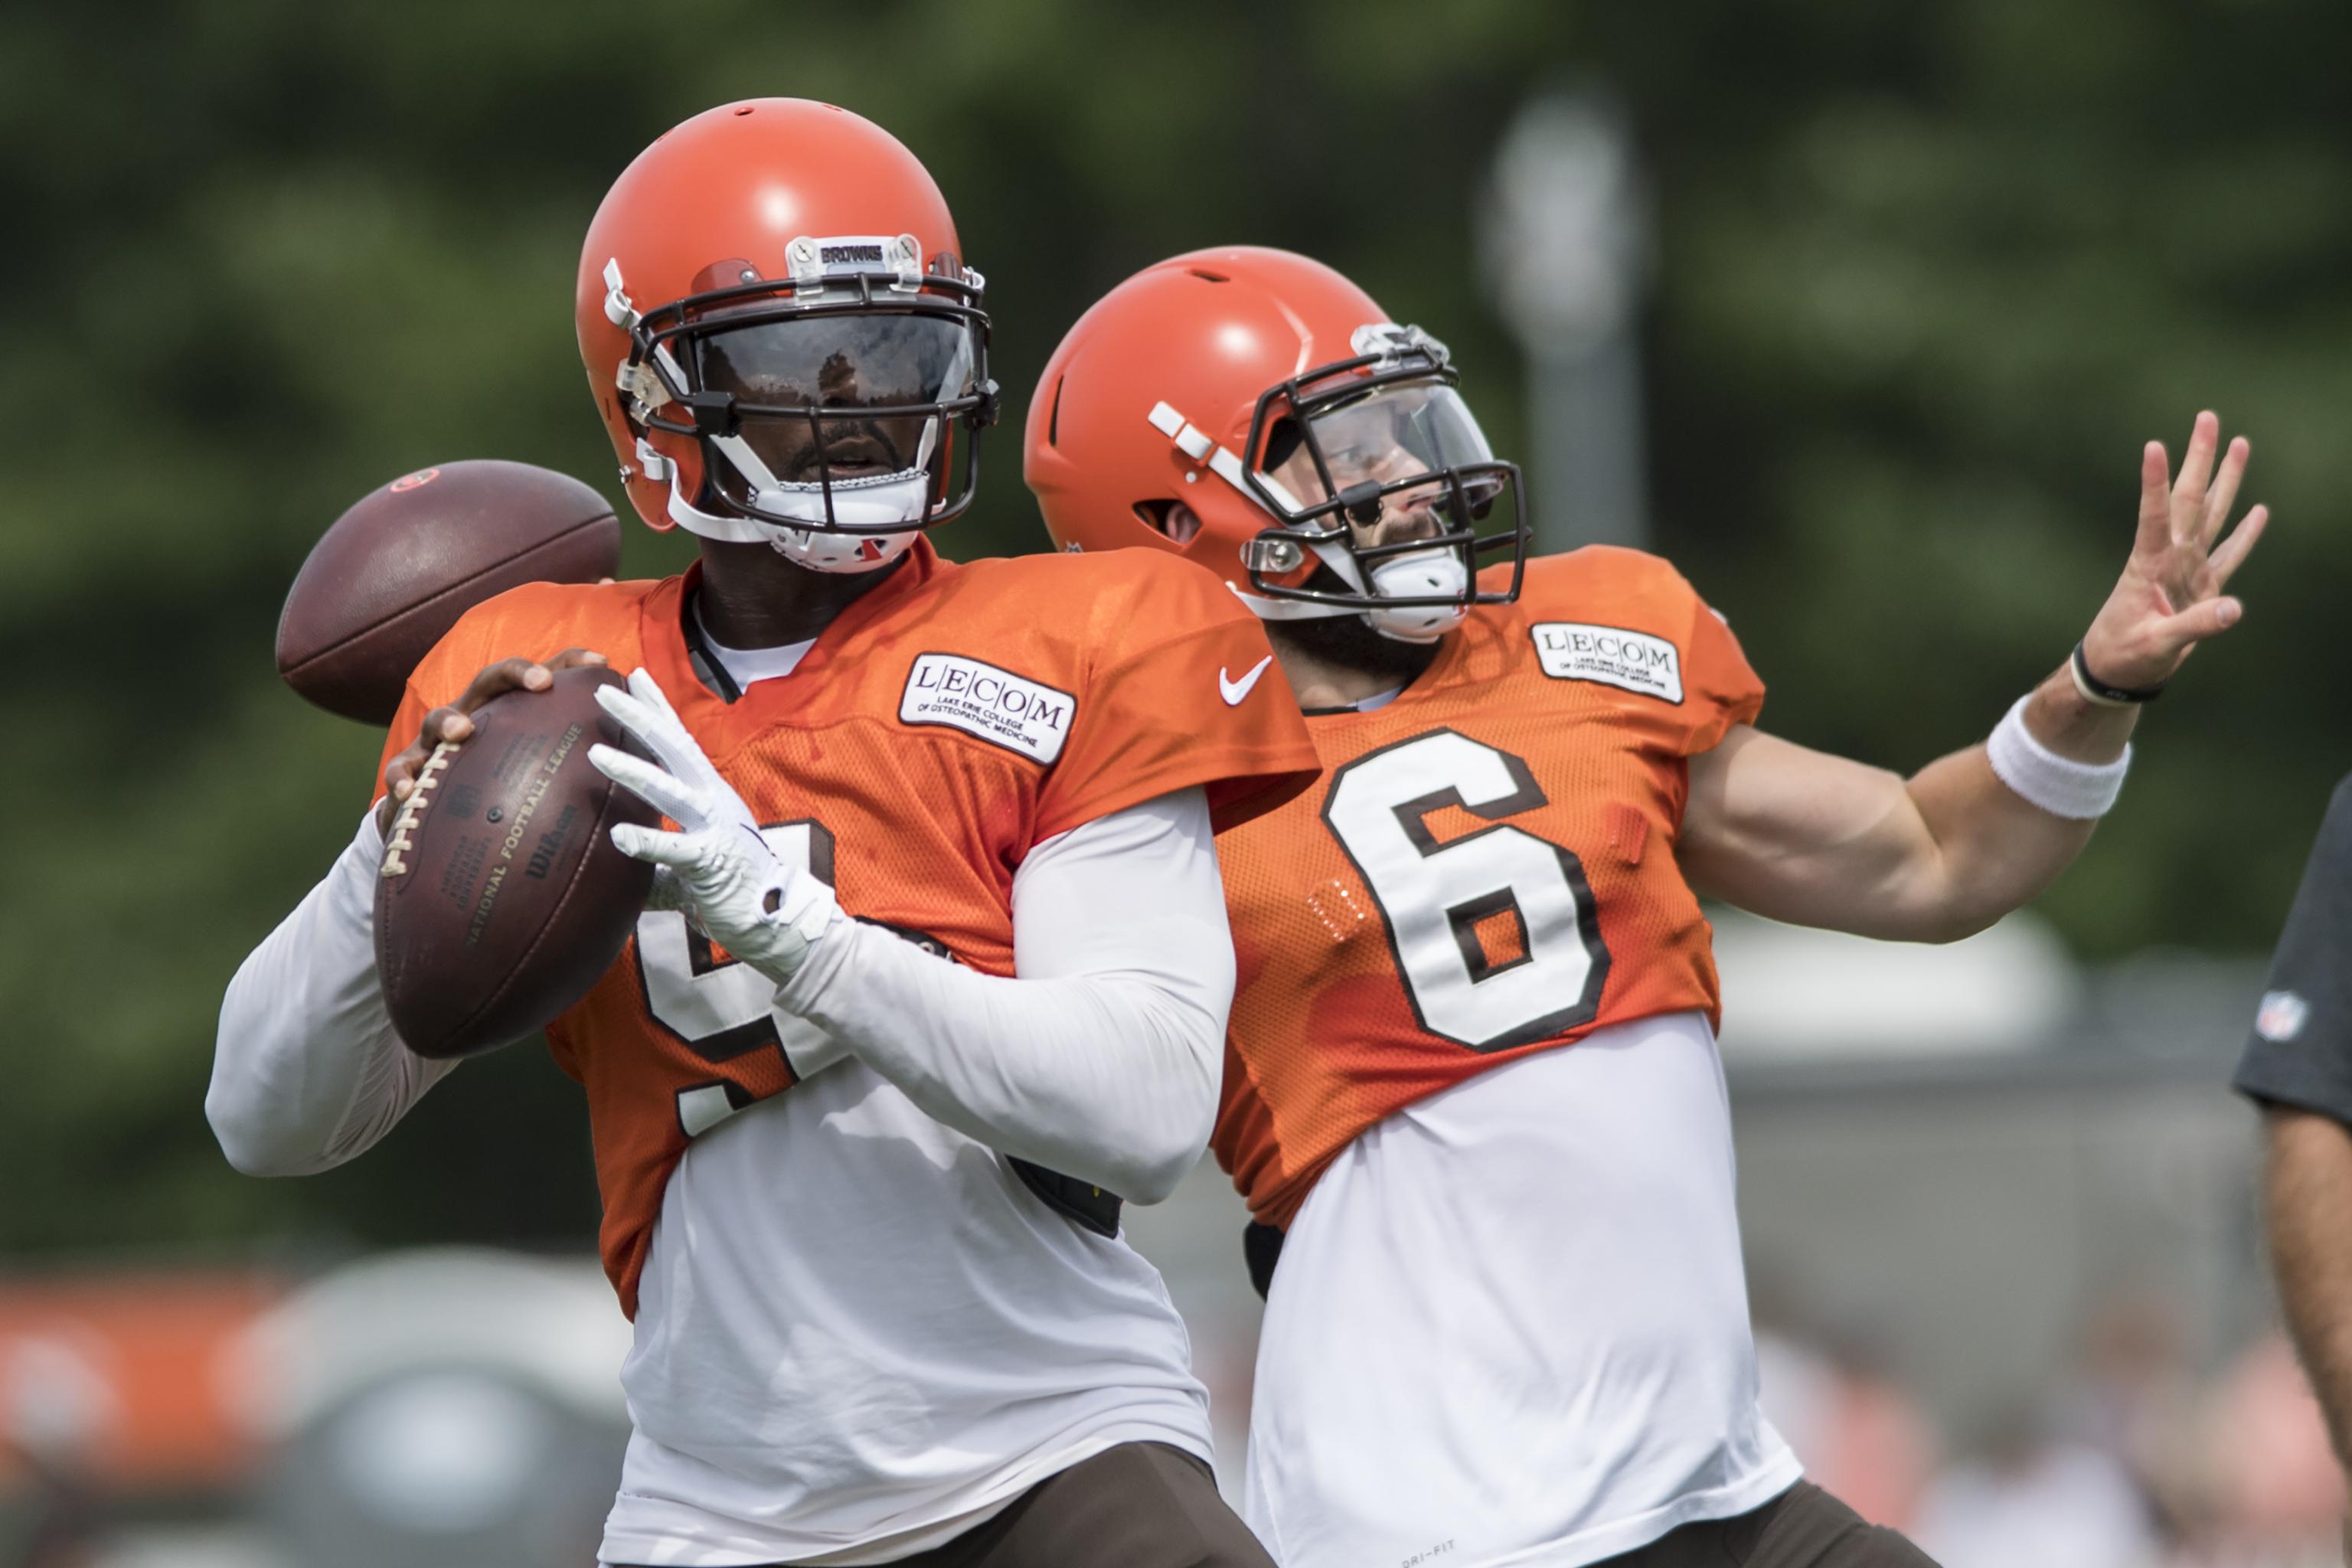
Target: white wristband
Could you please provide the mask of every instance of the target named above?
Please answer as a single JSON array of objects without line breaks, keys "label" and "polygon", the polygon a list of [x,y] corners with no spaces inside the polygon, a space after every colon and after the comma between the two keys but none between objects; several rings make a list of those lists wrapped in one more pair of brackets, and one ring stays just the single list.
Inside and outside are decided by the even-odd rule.
[{"label": "white wristband", "polygon": [[2007,787],[2038,808],[2060,817],[2084,821],[2105,816],[2117,798],[2131,759],[2129,744],[2116,761],[2102,764],[2086,763],[2057,755],[2035,738],[2027,728],[2023,715],[2032,697],[2020,698],[1994,730],[1987,742],[1988,759],[1995,773]]}]

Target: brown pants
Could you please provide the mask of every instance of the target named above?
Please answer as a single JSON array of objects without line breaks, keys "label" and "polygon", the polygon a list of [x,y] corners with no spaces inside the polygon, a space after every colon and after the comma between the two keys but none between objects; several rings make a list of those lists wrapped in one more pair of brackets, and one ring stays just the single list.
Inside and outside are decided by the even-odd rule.
[{"label": "brown pants", "polygon": [[1132,1443],[1113,1447],[1038,1484],[985,1523],[940,1547],[897,1561],[891,1568],[1275,1568],[1272,1560],[1241,1520],[1221,1500],[1209,1466],[1183,1451],[1160,1444]]},{"label": "brown pants", "polygon": [[1757,1510],[1732,1518],[1686,1525],[1639,1550],[1609,1560],[1594,1568],[1937,1568],[1931,1559],[1895,1531],[1869,1524],[1822,1489],[1802,1481]]}]

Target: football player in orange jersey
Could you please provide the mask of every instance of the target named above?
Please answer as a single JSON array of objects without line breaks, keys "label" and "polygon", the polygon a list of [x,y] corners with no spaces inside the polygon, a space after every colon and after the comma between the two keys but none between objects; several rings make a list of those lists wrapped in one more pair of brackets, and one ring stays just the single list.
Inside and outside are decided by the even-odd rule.
[{"label": "football player in orange jersey", "polygon": [[[2176,484],[2159,445],[2146,449],[2138,533],[2121,579],[2069,662],[2017,703],[1990,738],[1906,778],[1778,740],[1754,727],[1764,690],[1727,626],[1664,560],[1608,546],[1528,561],[1514,468],[1489,452],[1443,347],[1323,265],[1280,251],[1235,247],[1177,257],[1124,282],[1075,325],[1047,366],[1027,421],[1026,475],[1062,547],[1093,552],[1146,543],[1206,564],[1269,626],[1282,678],[1307,711],[1328,773],[1320,786],[1224,839],[1221,856],[1241,967],[1214,1150],[1252,1207],[1251,1268],[1268,1297],[1256,1373],[1246,1505],[1252,1523],[1288,1568],[1404,1564],[1868,1565],[1924,1563],[1916,1549],[1801,1481],[1799,1462],[1758,1411],[1704,892],[1773,918],[1888,938],[1947,941],[1982,928],[2043,889],[2079,851],[2121,784],[2136,709],[2241,608],[2221,590],[2263,528],[2261,507],[2222,537],[2248,452],[2200,415]],[[1265,671],[1224,676],[1237,700]]]},{"label": "football player in orange jersey", "polygon": [[[1261,626],[1208,573],[1157,553],[944,563],[924,535],[969,500],[976,436],[993,413],[980,275],[964,266],[945,202],[918,161],[878,127],[825,104],[768,99],[712,109],[660,138],[613,185],[589,229],[577,282],[579,344],[633,501],[646,522],[698,535],[699,562],[667,581],[521,588],[474,608],[415,670],[387,742],[383,809],[409,794],[427,750],[473,732],[467,713],[498,692],[546,688],[550,662],[598,658],[634,673],[608,704],[656,762],[599,748],[597,765],[660,807],[677,829],[615,832],[621,849],[661,865],[665,895],[594,989],[547,1030],[557,1061],[586,1089],[603,1205],[603,1258],[636,1334],[623,1376],[635,1428],[600,1554],[610,1564],[903,1563],[973,1568],[1267,1563],[1210,1477],[1205,1397],[1160,1278],[1120,1237],[1116,1194],[1153,1202],[1193,1163],[1212,1124],[1234,958],[1210,833],[1280,804],[1316,774],[1312,741],[1280,690],[1236,700],[1216,673],[1270,657]],[[370,910],[383,824],[372,813],[331,875],[245,963],[225,1001],[208,1113],[232,1161],[259,1173],[320,1170],[363,1152],[451,1068],[408,1053],[392,1030],[374,963]]]}]

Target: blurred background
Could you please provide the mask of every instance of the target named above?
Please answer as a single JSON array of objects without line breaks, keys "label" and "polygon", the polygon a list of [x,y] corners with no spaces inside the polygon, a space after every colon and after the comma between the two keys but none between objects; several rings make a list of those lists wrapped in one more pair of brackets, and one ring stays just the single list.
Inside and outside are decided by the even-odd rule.
[{"label": "blurred background", "polygon": [[[304,708],[272,672],[277,608],[310,544],[363,490],[427,463],[495,455],[560,468],[619,496],[571,339],[576,246],[604,185],[655,133],[713,101],[772,93],[831,99],[892,128],[938,176],[989,290],[1008,421],[984,447],[980,501],[940,542],[962,558],[1045,545],[1017,470],[1021,409],[1058,335],[1101,290],[1166,253],[1239,240],[1310,250],[1451,344],[1496,447],[1528,465],[1546,546],[1611,537],[1665,552],[1727,616],[1773,689],[1764,722],[1791,738],[1907,771],[1985,734],[2014,695],[2054,667],[2107,591],[2131,538],[2139,443],[2179,445],[2201,405],[2256,442],[2249,490],[2279,521],[2239,584],[2251,612],[2148,716],[2129,789],[2083,860],[2033,910],[1954,949],[1899,950],[1724,920],[1727,1033],[1768,1404],[1820,1479],[1963,1568],[2329,1562],[2339,1483],[2264,1291],[2252,1200],[2256,1119],[2224,1086],[2327,790],[2352,763],[2339,624],[2352,563],[2341,484],[2352,392],[2352,11],[2329,0],[1760,0],[1651,7],[1553,0],[1209,0],[1175,9],[1024,0],[948,3],[325,6],[276,0],[0,10],[0,204],[9,215],[0,590],[0,1561],[61,1568],[577,1564],[590,1553],[617,1456],[620,1319],[592,1263],[595,1203],[578,1091],[532,1047],[475,1062],[367,1158],[324,1178],[267,1184],[228,1171],[200,1112],[219,993],[243,954],[325,869],[364,804],[381,737]],[[1131,1229],[1171,1274],[1237,1462],[1255,1322],[1234,1201],[1213,1168]],[[688,546],[633,529],[626,571],[676,571]]]}]

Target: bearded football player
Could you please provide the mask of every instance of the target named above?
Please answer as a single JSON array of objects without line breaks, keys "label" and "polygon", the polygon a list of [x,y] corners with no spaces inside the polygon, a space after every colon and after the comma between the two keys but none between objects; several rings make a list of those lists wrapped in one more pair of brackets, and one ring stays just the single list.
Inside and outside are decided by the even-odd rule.
[{"label": "bearded football player", "polygon": [[599,697],[645,755],[599,746],[596,764],[670,823],[614,829],[619,849],[658,865],[656,895],[619,960],[547,1033],[557,1062],[586,1089],[603,1205],[602,1258],[635,1334],[623,1376],[635,1428],[600,1554],[610,1564],[1265,1564],[1264,1552],[1214,1493],[1204,1394],[1160,1278],[1120,1237],[1118,1199],[1160,1199],[1195,1159],[1211,1126],[1234,960],[1211,835],[1302,789],[1318,765],[1300,719],[1279,689],[1234,701],[1216,675],[1270,657],[1261,626],[1207,573],[1153,553],[946,563],[926,535],[970,500],[977,436],[994,412],[981,274],[965,266],[945,202],[916,158],[876,125],[821,103],[765,99],[708,110],[664,135],[619,177],[591,224],[577,279],[578,342],[632,501],[646,522],[695,534],[700,559],[669,580],[518,589],[472,610],[415,670],[387,742],[383,795],[331,873],[240,970],[225,1001],[208,1113],[231,1160],[257,1173],[310,1173],[362,1153],[451,1068],[404,1049],[387,1016],[370,921],[385,817],[436,745],[463,742],[490,696],[549,688],[548,665],[598,660],[634,674]]},{"label": "bearded football player", "polygon": [[[1240,969],[1214,1150],[1252,1208],[1249,1260],[1266,1299],[1247,1465],[1246,1516],[1289,1568],[1397,1564],[1874,1565],[1925,1563],[1916,1549],[1802,1482],[1799,1462],[1760,1414],[1736,1217],[1730,1123],[1715,1036],[1719,1005],[1702,894],[1780,920],[1899,940],[1947,941],[1980,929],[2035,896],[2076,856],[2123,783],[2137,707],[2241,611],[2221,590],[2263,531],[2261,507],[2222,537],[2248,452],[2200,415],[2176,483],[2159,445],[2146,449],[2137,536],[2120,581],[2066,664],[2017,701],[1987,739],[1906,778],[1780,740],[1755,727],[1764,691],[1726,622],[1662,559],[1608,546],[1528,560],[1515,469],[1488,450],[1444,347],[1311,259],[1239,247],[1181,256],[1124,282],[1076,324],[1046,368],[1027,423],[1026,474],[1060,545],[1090,552],[1141,544],[1202,563],[1263,618],[1328,772],[1319,785],[1220,845]],[[1262,671],[1227,678],[1237,700]]]}]

